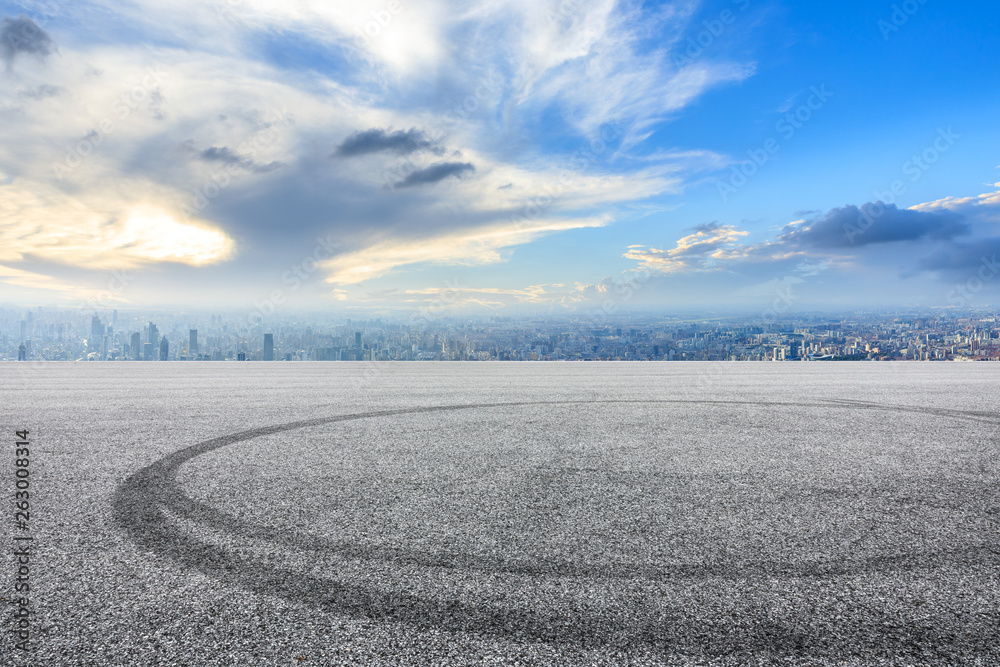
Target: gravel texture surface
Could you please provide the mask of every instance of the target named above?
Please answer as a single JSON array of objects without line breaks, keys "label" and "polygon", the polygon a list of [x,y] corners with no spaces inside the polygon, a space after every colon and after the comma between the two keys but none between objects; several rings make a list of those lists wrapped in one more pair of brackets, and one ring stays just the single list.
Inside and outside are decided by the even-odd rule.
[{"label": "gravel texture surface", "polygon": [[[2,418],[12,460],[15,428],[32,433],[32,665],[1000,665],[1000,496],[997,492],[1000,365],[940,363],[618,363],[340,363],[153,363],[0,365]],[[5,564],[1,664],[19,664],[11,647],[13,558]],[[6,554],[14,531],[5,527]]]}]

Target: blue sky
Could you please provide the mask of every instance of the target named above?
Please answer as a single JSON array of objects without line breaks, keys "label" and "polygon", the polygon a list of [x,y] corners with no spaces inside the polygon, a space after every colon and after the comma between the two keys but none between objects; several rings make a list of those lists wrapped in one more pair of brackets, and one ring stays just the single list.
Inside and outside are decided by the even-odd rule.
[{"label": "blue sky", "polygon": [[260,0],[1,3],[0,301],[48,305],[259,307],[264,314],[302,306],[382,315],[432,308],[458,313],[576,312],[612,301],[620,308],[800,309],[884,306],[959,307],[997,304],[1000,288],[994,257],[1000,250],[999,11],[995,3],[890,2],[794,3],[751,0],[667,3],[552,1],[442,3],[419,0],[331,3]]}]

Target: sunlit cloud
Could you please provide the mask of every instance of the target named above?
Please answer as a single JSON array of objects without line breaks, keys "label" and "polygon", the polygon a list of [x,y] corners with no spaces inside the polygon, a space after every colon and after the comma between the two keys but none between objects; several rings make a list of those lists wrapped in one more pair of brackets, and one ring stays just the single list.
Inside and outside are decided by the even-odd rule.
[{"label": "sunlit cloud", "polygon": [[[21,53],[0,93],[0,118],[15,141],[0,144],[0,262],[42,275],[48,264],[87,269],[156,267],[157,293],[169,292],[169,281],[182,270],[224,263],[237,275],[247,275],[246,256],[279,274],[320,236],[333,234],[349,249],[322,264],[323,278],[332,286],[357,285],[410,268],[493,265],[509,259],[514,248],[556,233],[605,225],[624,211],[650,210],[649,199],[683,193],[695,174],[716,169],[725,161],[719,154],[696,148],[629,151],[649,137],[655,125],[718,86],[751,77],[754,63],[711,58],[676,66],[669,56],[695,18],[696,2],[675,2],[650,11],[610,0],[567,7],[562,0],[498,2],[484,0],[457,6],[430,0],[364,1],[347,5],[246,0],[219,3],[90,0],[60,8],[70,21],[52,22],[36,57]],[[114,40],[88,27],[109,17],[126,29]],[[358,295],[338,288],[327,297],[348,303]],[[530,290],[503,296],[530,302]]]},{"label": "sunlit cloud", "polygon": [[665,274],[719,269],[718,260],[726,258],[728,250],[735,246],[739,239],[749,234],[733,226],[710,223],[696,228],[694,232],[679,239],[674,248],[666,250],[651,248],[641,245],[631,245],[623,257],[639,262],[639,268],[653,272]]},{"label": "sunlit cloud", "polygon": [[410,240],[396,239],[379,242],[360,250],[344,254],[322,263],[322,267],[329,272],[325,282],[339,285],[350,285],[381,277],[400,267],[419,264],[456,265],[472,266],[498,263],[504,260],[504,249],[527,243],[544,235],[568,230],[603,226],[609,222],[608,217],[566,220],[552,220],[524,225],[512,224],[490,228],[458,232],[431,238]]},{"label": "sunlit cloud", "polygon": [[16,261],[29,257],[36,261],[49,261],[66,265],[94,269],[128,268],[150,263],[171,262],[199,266],[227,260],[234,253],[234,242],[225,233],[206,224],[179,220],[180,215],[149,204],[132,205],[112,200],[96,199],[92,206],[77,198],[67,196],[52,189],[33,192],[26,187],[0,187],[0,208],[4,213],[0,223],[0,237],[4,242],[0,249],[0,260],[7,262]]},{"label": "sunlit cloud", "polygon": [[22,270],[0,264],[0,282],[24,290],[37,290],[56,294],[62,299],[71,300],[75,302],[97,302],[109,305],[128,302],[123,295],[107,290],[100,290],[35,272]]},{"label": "sunlit cloud", "polygon": [[925,212],[935,212],[943,210],[957,212],[974,207],[982,209],[994,208],[993,214],[1000,221],[1000,183],[995,183],[996,191],[969,197],[948,197],[910,207],[910,210]]}]

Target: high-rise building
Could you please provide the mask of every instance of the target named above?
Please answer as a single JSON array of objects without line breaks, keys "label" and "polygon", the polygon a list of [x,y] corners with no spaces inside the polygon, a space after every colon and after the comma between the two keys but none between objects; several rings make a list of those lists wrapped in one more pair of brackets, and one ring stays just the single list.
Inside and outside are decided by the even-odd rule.
[{"label": "high-rise building", "polygon": [[150,322],[147,329],[147,342],[155,347],[159,345],[159,336],[158,329],[156,325]]},{"label": "high-rise building", "polygon": [[20,343],[18,350],[18,361],[26,361],[27,357],[27,353],[25,343]]},{"label": "high-rise building", "polygon": [[161,341],[159,347],[159,360],[164,361],[168,360],[169,350],[169,344],[168,339],[164,336]]},{"label": "high-rise building", "polygon": [[274,353],[273,334],[267,332],[264,336],[264,342],[263,361],[274,361]]},{"label": "high-rise building", "polygon": [[99,316],[95,313],[92,317],[91,335],[88,342],[91,350],[99,350],[102,344],[105,333],[105,327],[101,322]]},{"label": "high-rise building", "polygon": [[142,350],[141,337],[140,333],[136,332],[131,335],[131,350],[134,360],[140,360],[141,358]]},{"label": "high-rise building", "polygon": [[27,337],[27,320],[20,320],[20,337],[23,342]]},{"label": "high-rise building", "polygon": [[198,329],[189,329],[189,354],[193,356],[198,354]]},{"label": "high-rise building", "polygon": [[360,332],[356,332],[355,335],[355,345],[358,349],[362,347],[362,333]]}]

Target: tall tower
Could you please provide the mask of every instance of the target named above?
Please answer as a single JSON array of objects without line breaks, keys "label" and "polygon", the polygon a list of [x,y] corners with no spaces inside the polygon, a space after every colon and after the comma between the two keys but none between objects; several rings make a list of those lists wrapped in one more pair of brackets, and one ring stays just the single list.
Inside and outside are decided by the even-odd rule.
[{"label": "tall tower", "polygon": [[266,333],[264,336],[264,344],[263,361],[274,361],[274,356],[273,333]]},{"label": "tall tower", "polygon": [[142,350],[141,337],[140,333],[136,332],[131,335],[131,350],[134,360],[141,360],[142,356]]},{"label": "tall tower", "polygon": [[154,346],[154,348],[158,346],[159,342],[159,336],[158,329],[156,325],[150,322],[148,325],[147,341],[146,342]]},{"label": "tall tower", "polygon": [[95,313],[92,317],[92,323],[91,334],[89,342],[89,348],[93,351],[97,351],[101,349],[105,332],[105,327],[101,322],[99,316]]},{"label": "tall tower", "polygon": [[198,329],[189,329],[189,354],[194,355],[198,354]]},{"label": "tall tower", "polygon": [[159,360],[164,361],[168,360],[169,350],[169,344],[168,339],[164,336],[161,341],[159,347]]}]

